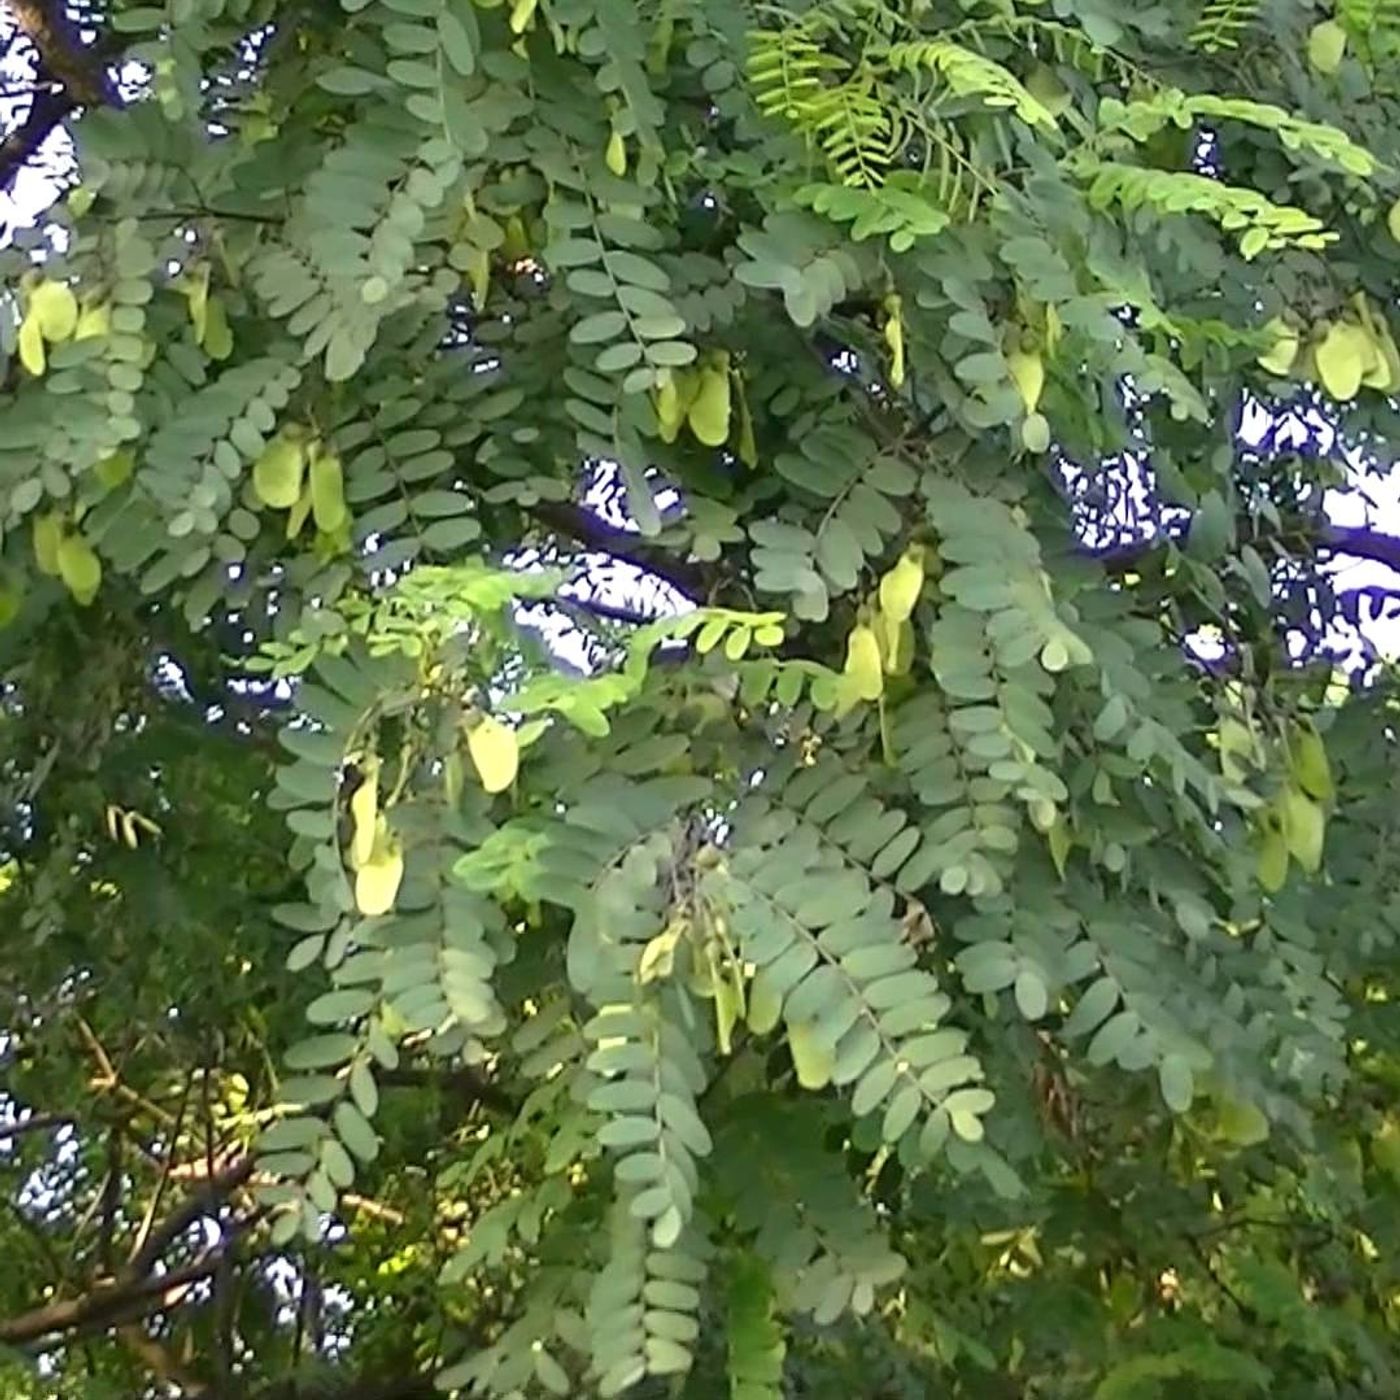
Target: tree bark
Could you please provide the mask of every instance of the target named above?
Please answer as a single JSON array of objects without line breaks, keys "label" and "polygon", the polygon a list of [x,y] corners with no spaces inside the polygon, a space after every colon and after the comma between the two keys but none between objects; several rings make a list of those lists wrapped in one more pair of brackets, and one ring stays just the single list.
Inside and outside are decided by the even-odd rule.
[{"label": "tree bark", "polygon": [[219,1267],[224,1251],[214,1251],[193,1263],[158,1275],[151,1273],[161,1256],[193,1223],[218,1205],[229,1193],[247,1181],[252,1172],[252,1157],[241,1157],[226,1165],[201,1189],[193,1193],[152,1231],[148,1238],[124,1268],[76,1298],[56,1301],[0,1321],[0,1344],[25,1345],[55,1334],[93,1328],[146,1315],[168,1304],[172,1292],[213,1275]]},{"label": "tree bark", "polygon": [[18,176],[55,129],[75,110],[111,100],[112,92],[99,49],[83,45],[66,16],[62,0],[7,0],[7,7],[19,29],[32,44],[37,54],[36,88],[28,114],[0,144],[0,192],[8,192]]}]

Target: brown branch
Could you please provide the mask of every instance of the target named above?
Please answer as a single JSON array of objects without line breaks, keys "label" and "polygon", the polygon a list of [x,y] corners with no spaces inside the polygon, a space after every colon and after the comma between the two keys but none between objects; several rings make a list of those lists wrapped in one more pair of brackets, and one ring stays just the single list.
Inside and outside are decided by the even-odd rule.
[{"label": "brown branch", "polygon": [[608,555],[662,579],[689,596],[701,598],[707,595],[714,581],[713,572],[700,563],[686,560],[660,547],[648,544],[638,533],[611,527],[594,512],[578,504],[555,502],[541,502],[532,509],[533,516],[553,532],[567,536],[590,552]]},{"label": "brown branch", "polygon": [[144,1331],[138,1323],[131,1323],[117,1329],[118,1336],[125,1345],[142,1363],[152,1375],[166,1384],[178,1386],[182,1395],[190,1398],[212,1395],[210,1387],[192,1375],[167,1347]]},{"label": "brown branch", "polygon": [[0,1124],[0,1143],[29,1133],[71,1125],[74,1121],[70,1116],[62,1113],[40,1113],[12,1123]]},{"label": "brown branch", "polygon": [[164,1157],[156,1185],[149,1199],[146,1210],[138,1230],[130,1257],[133,1261],[138,1258],[149,1239],[169,1181],[193,1084],[192,1076],[186,1083],[173,1126],[169,1147]]},{"label": "brown branch", "polygon": [[[1290,535],[1287,542],[1304,548],[1293,551],[1300,554],[1310,545],[1313,550],[1324,550],[1334,556],[1343,556],[1374,561],[1400,573],[1400,537],[1368,526],[1341,526],[1328,521],[1304,521]],[[1101,549],[1081,548],[1080,552],[1114,571],[1128,570],[1169,543],[1182,544],[1188,533],[1187,524],[1164,531],[1155,536]]]},{"label": "brown branch", "polygon": [[0,142],[0,193],[9,193],[22,170],[28,165],[51,134],[77,105],[62,88],[37,93],[24,120]]},{"label": "brown branch", "polygon": [[255,1393],[253,1400],[440,1400],[442,1392],[437,1390],[430,1375],[400,1375],[393,1377],[384,1376],[362,1377],[327,1377],[318,1381],[299,1380],[283,1380]]},{"label": "brown branch", "polygon": [[346,1206],[372,1219],[376,1219],[395,1226],[404,1225],[406,1216],[396,1208],[359,1194],[347,1192],[341,1195],[340,1200]]},{"label": "brown branch", "polygon": [[125,1120],[120,1120],[109,1129],[107,1147],[107,1172],[101,1192],[100,1216],[97,1256],[104,1271],[110,1273],[113,1269],[113,1244],[115,1236],[117,1214],[121,1203]]},{"label": "brown branch", "polygon": [[505,1113],[515,1114],[519,1106],[502,1090],[486,1081],[471,1067],[462,1067],[447,1072],[406,1067],[390,1070],[381,1070],[376,1073],[376,1078],[381,1087],[436,1088],[441,1091],[459,1094],[469,1109],[477,1104]]},{"label": "brown branch", "polygon": [[55,1334],[69,1332],[104,1324],[131,1308],[138,1308],[141,1315],[178,1302],[190,1285],[210,1277],[219,1265],[221,1254],[205,1256],[194,1263],[165,1273],[126,1281],[105,1281],[81,1296],[44,1305],[12,1318],[0,1320],[0,1343],[21,1347]]},{"label": "brown branch", "polygon": [[211,1251],[192,1264],[157,1275],[151,1273],[167,1248],[195,1222],[246,1181],[252,1172],[252,1157],[242,1157],[228,1164],[200,1190],[194,1193],[158,1225],[118,1275],[102,1280],[82,1296],[49,1304],[0,1322],[0,1343],[22,1345],[59,1332],[109,1325],[120,1317],[126,1321],[180,1300],[169,1295],[182,1286],[214,1275],[226,1250]]},{"label": "brown branch", "polygon": [[152,1230],[140,1248],[134,1252],[123,1273],[124,1277],[140,1276],[149,1272],[171,1244],[195,1222],[222,1202],[224,1198],[246,1182],[252,1174],[253,1158],[248,1156],[236,1159],[224,1167],[200,1190],[193,1193],[158,1226]]},{"label": "brown branch", "polygon": [[0,191],[9,192],[16,178],[52,133],[75,110],[109,101],[111,91],[99,50],[83,45],[65,14],[63,0],[8,0],[8,8],[18,28],[36,50],[39,82],[56,84],[50,89],[36,92],[26,117],[0,144]]},{"label": "brown branch", "polygon": [[1400,572],[1400,538],[1366,527],[1346,527],[1327,523],[1320,526],[1318,533],[1318,543],[1334,553],[1368,559]]}]

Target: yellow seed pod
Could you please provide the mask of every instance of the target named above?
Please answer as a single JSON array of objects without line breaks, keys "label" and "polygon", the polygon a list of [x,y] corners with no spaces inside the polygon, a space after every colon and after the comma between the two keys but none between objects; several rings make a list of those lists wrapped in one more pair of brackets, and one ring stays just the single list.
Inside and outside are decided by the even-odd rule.
[{"label": "yellow seed pod", "polygon": [[747,1024],[755,1034],[765,1035],[777,1025],[781,1012],[781,1000],[771,980],[760,972],[750,985],[746,1015]]},{"label": "yellow seed pod", "polygon": [[1331,324],[1315,350],[1316,371],[1323,387],[1329,395],[1340,402],[1351,401],[1357,394],[1374,348],[1364,329],[1355,323],[1342,320]]},{"label": "yellow seed pod", "polygon": [[1400,199],[1397,199],[1391,206],[1387,216],[1387,227],[1392,238],[1400,243]]},{"label": "yellow seed pod", "polygon": [[911,544],[896,563],[880,580],[879,595],[881,609],[886,616],[896,623],[904,622],[911,617],[924,584],[924,551],[921,545]]},{"label": "yellow seed pod", "polygon": [[1289,853],[1307,873],[1316,873],[1321,866],[1326,826],[1326,817],[1323,808],[1300,789],[1290,786],[1281,794],[1280,807],[1284,835]]},{"label": "yellow seed pod", "polygon": [[835,1067],[835,1049],[829,1037],[818,1034],[813,1021],[801,1021],[788,1024],[788,1043],[799,1084],[806,1089],[815,1091],[823,1089],[829,1083]]},{"label": "yellow seed pod", "polygon": [[65,341],[72,337],[77,327],[79,315],[78,303],[71,288],[64,283],[45,280],[35,287],[29,298],[28,315],[36,321],[45,340],[52,343]]},{"label": "yellow seed pod", "polygon": [[100,586],[102,574],[101,563],[96,554],[81,534],[74,533],[66,536],[59,542],[56,553],[58,573],[74,598],[82,606],[87,606],[93,601]]},{"label": "yellow seed pod", "polygon": [[55,577],[59,575],[58,551],[64,535],[64,524],[62,515],[56,511],[40,515],[35,515],[32,520],[32,539],[37,568],[44,574]]},{"label": "yellow seed pod", "polygon": [[653,392],[653,403],[657,418],[659,435],[664,443],[675,443],[681,424],[685,421],[686,409],[682,403],[676,370],[664,369],[660,372],[658,384]]},{"label": "yellow seed pod", "polygon": [[1292,774],[1305,793],[1319,801],[1327,801],[1335,794],[1325,742],[1310,721],[1294,727],[1289,746]]},{"label": "yellow seed pod", "polygon": [[44,339],[39,322],[30,314],[21,323],[18,338],[18,348],[20,361],[27,372],[36,377],[42,376],[46,369],[46,352]]},{"label": "yellow seed pod", "polygon": [[206,307],[205,328],[202,343],[204,349],[211,359],[222,362],[233,350],[232,335],[223,301],[217,296],[210,296]]},{"label": "yellow seed pod", "polygon": [[491,794],[503,792],[511,786],[517,775],[519,759],[518,742],[514,731],[491,716],[484,716],[467,734],[468,749],[484,790]]},{"label": "yellow seed pod", "polygon": [[883,694],[883,667],[878,639],[873,629],[862,620],[852,630],[849,636],[844,671],[855,682],[856,693],[860,699],[870,701],[878,699]]},{"label": "yellow seed pod", "polygon": [[1307,50],[1309,63],[1318,72],[1324,75],[1332,75],[1340,67],[1347,45],[1347,34],[1340,24],[1330,20],[1317,23],[1309,33]]},{"label": "yellow seed pod", "polygon": [[303,489],[295,504],[288,511],[285,529],[285,538],[290,541],[297,538],[311,513],[312,507],[312,493],[308,483]]},{"label": "yellow seed pod", "polygon": [[1363,377],[1363,384],[1384,394],[1390,394],[1400,387],[1400,353],[1388,323],[1381,314],[1373,314],[1368,325],[1374,353],[1373,361]]},{"label": "yellow seed pod", "polygon": [[901,302],[898,295],[892,294],[885,298],[884,305],[887,316],[883,329],[884,337],[891,354],[889,377],[891,386],[898,389],[904,384],[906,377],[906,364]]},{"label": "yellow seed pod", "polygon": [[732,1053],[732,1039],[733,1031],[744,1011],[742,988],[720,976],[714,983],[714,1007],[717,1048],[721,1054],[727,1056]]},{"label": "yellow seed pod", "polygon": [[79,314],[73,337],[76,342],[105,335],[110,331],[111,311],[107,304],[101,303],[84,308]]},{"label": "yellow seed pod", "polygon": [[912,623],[907,619],[890,627],[883,650],[886,674],[897,676],[908,675],[912,668],[915,648],[915,635]]},{"label": "yellow seed pod", "polygon": [[691,431],[700,442],[711,447],[723,446],[729,435],[731,411],[730,383],[727,368],[710,364],[700,371],[698,389],[688,411],[688,420]]},{"label": "yellow seed pod", "polygon": [[1301,343],[1300,332],[1280,317],[1273,317],[1263,329],[1272,337],[1270,347],[1258,356],[1256,363],[1269,373],[1279,377],[1286,376],[1293,368],[1297,360]]},{"label": "yellow seed pod", "polygon": [[369,859],[356,871],[355,898],[358,911],[367,917],[376,917],[388,913],[393,907],[403,878],[404,864],[401,844],[397,838],[388,832],[387,826],[382,825]]},{"label": "yellow seed pod", "polygon": [[528,29],[532,27],[538,0],[514,0],[509,20],[510,30],[517,35],[521,35]]},{"label": "yellow seed pod", "polygon": [[530,253],[530,241],[522,218],[518,214],[509,216],[505,225],[505,236],[501,246],[501,256],[508,262],[514,262]]},{"label": "yellow seed pod", "polygon": [[296,505],[302,493],[306,459],[304,445],[284,432],[270,441],[253,467],[253,486],[256,494],[263,504],[273,509],[290,509]]},{"label": "yellow seed pod", "polygon": [[621,133],[614,128],[608,142],[605,154],[605,162],[608,168],[614,175],[621,177],[625,176],[627,169],[627,153],[625,140]]},{"label": "yellow seed pod", "polygon": [[1283,886],[1287,877],[1289,857],[1287,842],[1283,832],[1275,822],[1266,820],[1258,832],[1256,852],[1256,877],[1260,885],[1266,892],[1275,893]]},{"label": "yellow seed pod", "polygon": [[739,420],[739,427],[736,451],[740,460],[751,469],[757,467],[758,453],[753,419],[745,392],[742,374],[736,371],[733,375],[734,391],[738,406]]},{"label": "yellow seed pod", "polygon": [[1027,413],[1032,413],[1036,411],[1043,391],[1045,376],[1043,359],[1038,351],[1014,350],[1006,358],[1011,377],[1017,388]]},{"label": "yellow seed pod", "polygon": [[349,805],[353,826],[350,848],[350,861],[352,868],[359,869],[372,858],[376,841],[379,816],[378,803],[378,759],[367,764],[365,777],[352,794]]},{"label": "yellow seed pod", "polygon": [[471,286],[474,309],[479,311],[485,307],[490,287],[491,264],[489,251],[484,248],[472,247],[466,259],[465,271]]},{"label": "yellow seed pod", "polygon": [[342,466],[339,457],[318,447],[311,455],[309,474],[312,509],[317,529],[326,533],[332,533],[340,528],[348,518],[344,492],[344,480]]},{"label": "yellow seed pod", "polygon": [[1069,107],[1073,96],[1061,81],[1053,68],[1044,63],[1036,63],[1025,78],[1025,88],[1052,116],[1057,117]]}]

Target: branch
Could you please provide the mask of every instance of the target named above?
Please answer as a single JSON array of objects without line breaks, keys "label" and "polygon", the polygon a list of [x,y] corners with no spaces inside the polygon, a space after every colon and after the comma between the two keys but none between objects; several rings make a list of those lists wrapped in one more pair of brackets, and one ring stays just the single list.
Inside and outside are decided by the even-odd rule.
[{"label": "branch", "polygon": [[111,90],[99,50],[83,45],[67,18],[62,0],[8,0],[8,8],[18,27],[37,52],[39,81],[56,85],[48,90],[36,91],[27,116],[0,144],[0,192],[8,192],[21,171],[64,119],[79,107],[99,105],[111,99]]},{"label": "branch", "polygon": [[99,1325],[133,1308],[138,1309],[138,1316],[179,1300],[178,1296],[191,1284],[210,1277],[218,1268],[222,1254],[215,1254],[201,1259],[190,1265],[158,1275],[123,1282],[107,1281],[79,1297],[48,1304],[0,1322],[0,1343],[17,1346],[33,1343],[51,1335]]},{"label": "branch", "polygon": [[74,1121],[69,1115],[61,1113],[39,1113],[15,1122],[0,1125],[0,1144],[31,1132],[71,1125]]},{"label": "branch", "polygon": [[[1310,537],[1313,547],[1337,555],[1344,555],[1378,562],[1400,573],[1400,536],[1391,535],[1367,526],[1354,527],[1337,525],[1326,521],[1307,521],[1298,527],[1305,538]],[[1182,544],[1189,532],[1189,524],[1184,523],[1180,529],[1166,530],[1152,537],[1098,549],[1082,546],[1081,553],[1109,567],[1119,569],[1130,568],[1135,563],[1168,543]]]},{"label": "branch", "polygon": [[442,1394],[427,1375],[400,1375],[395,1377],[328,1377],[321,1380],[287,1380],[275,1382],[268,1388],[255,1392],[252,1400],[440,1400]]},{"label": "branch", "polygon": [[190,1265],[157,1275],[151,1273],[164,1251],[196,1221],[252,1175],[252,1157],[242,1157],[228,1164],[155,1228],[119,1275],[103,1280],[82,1296],[49,1304],[0,1322],[0,1343],[23,1345],[56,1333],[109,1324],[118,1316],[130,1321],[174,1301],[168,1296],[183,1286],[212,1276],[219,1267],[226,1251],[213,1251]]},{"label": "branch", "polygon": [[515,1114],[519,1107],[504,1091],[485,1080],[473,1069],[465,1066],[446,1072],[405,1067],[390,1070],[384,1069],[375,1072],[380,1087],[431,1088],[460,1095],[466,1109],[478,1105],[504,1113]]},{"label": "branch", "polygon": [[248,1180],[253,1171],[253,1158],[248,1156],[235,1159],[214,1175],[202,1189],[192,1194],[157,1227],[151,1231],[141,1248],[134,1253],[123,1272],[123,1278],[148,1274],[169,1246],[196,1221],[222,1202],[225,1197]]},{"label": "branch", "polygon": [[26,119],[0,142],[0,193],[9,193],[20,173],[33,158],[55,128],[73,111],[77,105],[63,89],[37,92]]},{"label": "branch", "polygon": [[694,597],[706,595],[713,580],[710,571],[701,564],[685,560],[656,546],[650,545],[637,533],[608,526],[596,513],[576,504],[552,502],[541,502],[531,510],[536,519],[553,531],[567,536],[591,552],[605,554],[663,579],[681,592]]},{"label": "branch", "polygon": [[182,1396],[191,1398],[211,1395],[209,1387],[188,1372],[166,1346],[146,1333],[138,1323],[131,1323],[118,1328],[118,1335],[127,1348],[138,1358],[151,1374],[168,1385],[178,1386]]},{"label": "branch", "polygon": [[1368,527],[1348,527],[1325,523],[1318,530],[1318,544],[1333,552],[1373,560],[1400,573],[1400,537],[1392,536]]}]

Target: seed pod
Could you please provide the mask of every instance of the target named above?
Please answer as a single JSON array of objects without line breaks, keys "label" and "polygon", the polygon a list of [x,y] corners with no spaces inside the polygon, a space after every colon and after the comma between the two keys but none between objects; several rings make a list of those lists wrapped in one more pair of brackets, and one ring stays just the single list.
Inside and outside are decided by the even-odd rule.
[{"label": "seed pod", "polygon": [[32,517],[32,539],[36,563],[41,573],[55,577],[59,576],[59,549],[64,533],[63,516],[56,511]]},{"label": "seed pod", "polygon": [[519,753],[517,738],[513,730],[490,716],[485,716],[467,733],[468,749],[484,789],[487,793],[494,794],[507,790],[514,781],[518,771]]},{"label": "seed pod", "polygon": [[350,860],[352,867],[359,869],[372,858],[377,836],[379,815],[378,806],[378,763],[375,759],[367,765],[366,775],[351,797],[349,806],[353,824],[353,831],[350,849]]},{"label": "seed pod", "polygon": [[1263,369],[1277,377],[1286,376],[1297,362],[1301,341],[1299,332],[1280,317],[1273,317],[1263,329],[1273,337],[1270,348],[1259,355],[1256,362]]},{"label": "seed pod", "polygon": [[381,823],[381,829],[370,858],[357,870],[355,886],[356,906],[365,917],[376,917],[387,913],[393,908],[404,872],[404,862],[401,844]]},{"label": "seed pod", "polygon": [[304,447],[284,433],[274,438],[253,465],[253,489],[264,505],[275,509],[290,509],[295,506],[302,493],[305,458]]},{"label": "seed pod", "polygon": [[1300,789],[1290,786],[1284,790],[1280,803],[1284,835],[1289,853],[1307,873],[1316,873],[1321,866],[1325,836],[1326,818],[1324,810]]},{"label": "seed pod", "polygon": [[669,444],[675,442],[686,415],[686,409],[682,401],[676,370],[663,369],[653,399],[661,440]]},{"label": "seed pod", "polygon": [[310,464],[310,487],[313,513],[318,530],[329,534],[338,529],[347,519],[342,465],[337,455],[318,449],[313,453]]},{"label": "seed pod", "polygon": [[1347,46],[1347,34],[1340,24],[1330,20],[1317,23],[1309,33],[1307,51],[1309,63],[1316,71],[1324,75],[1335,73],[1340,66]]},{"label": "seed pod", "polygon": [[897,623],[906,621],[912,614],[924,584],[924,551],[920,545],[910,545],[893,567],[882,577],[879,587],[880,607],[886,616]]},{"label": "seed pod", "polygon": [[824,1088],[830,1081],[835,1065],[835,1050],[828,1037],[818,1034],[812,1021],[803,1021],[788,1024],[788,1043],[799,1084],[806,1089],[815,1091]]},{"label": "seed pod", "polygon": [[78,303],[70,287],[64,283],[46,280],[40,283],[30,295],[27,315],[35,320],[45,340],[51,343],[65,341],[73,335],[77,327],[79,315]]},{"label": "seed pod", "polygon": [[1326,392],[1340,402],[1347,402],[1354,398],[1359,390],[1373,346],[1362,327],[1347,321],[1338,321],[1331,325],[1316,349],[1315,359],[1318,376]]},{"label": "seed pod", "polygon": [[75,533],[63,537],[57,548],[57,564],[59,574],[76,601],[83,606],[89,605],[95,597],[101,582],[102,572],[100,560],[83,536]]},{"label": "seed pod", "polygon": [[884,302],[887,317],[883,329],[884,338],[891,353],[889,376],[891,386],[897,389],[903,386],[906,378],[905,347],[900,297],[891,294]]},{"label": "seed pod", "polygon": [[849,636],[844,672],[856,682],[856,693],[860,699],[871,701],[878,699],[883,692],[883,668],[878,640],[872,628],[863,621],[854,626]]},{"label": "seed pod", "polygon": [[1045,378],[1043,359],[1038,351],[1015,350],[1007,356],[1007,363],[1012,378],[1021,396],[1026,412],[1031,413],[1036,411],[1042,394]]},{"label": "seed pod", "polygon": [[608,168],[612,173],[620,178],[626,174],[627,166],[627,155],[625,141],[621,133],[613,129],[606,149],[605,160]]},{"label": "seed pod", "polygon": [[729,435],[731,407],[730,387],[727,367],[709,366],[701,371],[698,391],[689,408],[688,419],[691,431],[700,442],[711,447],[723,446]]},{"label": "seed pod", "polygon": [[1282,887],[1287,877],[1289,856],[1287,843],[1281,825],[1271,812],[1266,812],[1257,839],[1256,876],[1260,885],[1266,892],[1275,893]]}]

